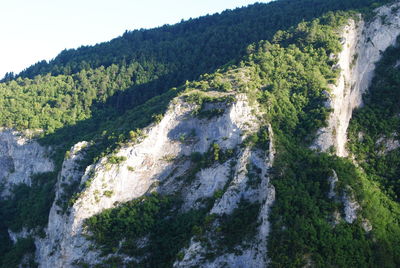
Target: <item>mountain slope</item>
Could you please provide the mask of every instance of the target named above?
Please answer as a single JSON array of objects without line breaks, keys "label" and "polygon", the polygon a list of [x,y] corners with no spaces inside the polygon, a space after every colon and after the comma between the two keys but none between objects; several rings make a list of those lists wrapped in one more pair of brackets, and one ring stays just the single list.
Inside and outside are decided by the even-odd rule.
[{"label": "mountain slope", "polygon": [[[43,124],[65,113],[56,98],[64,98],[64,88],[87,95],[98,103],[82,105],[86,109],[81,118],[66,120],[52,129],[45,129],[39,144],[32,142],[41,161],[54,161],[54,172],[36,174],[37,170],[18,165],[0,175],[5,187],[0,205],[0,215],[5,219],[0,226],[1,247],[0,252],[2,267],[12,267],[21,262],[33,267],[34,260],[42,267],[225,267],[282,267],[319,266],[396,267],[400,265],[400,209],[396,194],[398,190],[397,162],[399,129],[397,97],[398,48],[394,47],[398,33],[399,3],[379,8],[371,21],[366,21],[356,12],[330,12],[316,19],[300,23],[261,42],[248,46],[246,55],[238,59],[239,52],[235,51],[235,61],[211,74],[205,74],[198,80],[173,88],[141,105],[137,105],[115,112],[113,106],[108,106],[108,98],[120,90],[121,83],[129,84],[129,77],[137,73],[135,68],[114,65],[96,70],[85,70],[73,75],[40,76],[32,80],[19,78],[2,85],[2,93],[15,87],[28,102],[37,99],[44,93],[54,97],[53,102],[43,99],[49,108],[34,110],[32,119],[47,114]],[[278,1],[267,7],[300,5],[311,13],[320,10],[306,6],[311,2],[329,10],[343,3],[342,8],[369,7],[370,1],[336,2],[300,1]],[[18,151],[25,148],[11,131],[11,138],[0,140],[3,147],[0,164],[8,167],[17,160]],[[28,117],[18,114],[18,110],[2,112],[4,126],[18,126],[20,130],[31,126],[22,122]],[[360,105],[361,96],[371,84],[370,94],[365,97],[365,106],[357,110],[352,120],[352,110]],[[104,76],[112,78],[103,87],[108,93],[97,92]],[[15,105],[27,105],[20,99],[11,101],[11,93],[3,99]],[[25,186],[12,177],[23,173]],[[55,183],[54,198],[44,199]],[[350,142],[346,146],[348,124]],[[35,89],[32,96],[28,97],[30,87]],[[375,70],[374,64],[382,59]]]},{"label": "mountain slope", "polygon": [[195,72],[187,78],[182,77],[179,79],[195,79],[197,75],[212,71],[217,67],[237,58],[246,49],[247,45],[257,41],[270,39],[277,30],[282,30],[294,25],[303,20],[308,20],[319,16],[329,11],[354,9],[367,7],[372,4],[383,3],[390,1],[378,1],[360,0],[356,1],[311,0],[277,1],[267,4],[257,4],[244,8],[224,12],[220,15],[209,15],[170,26],[166,25],[155,29],[126,32],[123,36],[95,46],[89,46],[64,51],[53,60],[48,63],[42,62],[32,66],[17,76],[32,78],[37,75],[51,73],[52,75],[76,73],[83,69],[96,68],[103,66],[107,67],[114,64],[137,62],[141,64],[151,61],[158,63],[177,65],[176,67],[188,69]]}]

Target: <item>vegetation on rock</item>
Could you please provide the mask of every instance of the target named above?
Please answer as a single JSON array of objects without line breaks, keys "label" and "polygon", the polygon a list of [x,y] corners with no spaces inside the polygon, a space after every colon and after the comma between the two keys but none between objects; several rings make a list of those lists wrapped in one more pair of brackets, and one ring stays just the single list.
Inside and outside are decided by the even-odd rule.
[{"label": "vegetation on rock", "polygon": [[[389,48],[378,66],[370,91],[364,98],[365,106],[356,111],[349,128],[349,149],[360,167],[349,160],[309,149],[317,130],[325,126],[330,110],[325,106],[326,92],[338,76],[335,57],[342,49],[339,36],[340,29],[359,11],[371,16],[372,9],[390,1],[354,0],[279,0],[266,5],[261,4],[156,29],[127,32],[121,37],[96,46],[64,51],[52,61],[37,63],[16,76],[8,74],[0,85],[0,126],[18,129],[42,129],[39,140],[42,144],[53,146],[56,172],[34,175],[32,186],[18,185],[13,189],[11,197],[0,200],[0,267],[15,267],[35,250],[32,237],[21,239],[13,245],[7,230],[18,231],[26,229],[34,236],[42,235],[54,197],[54,185],[66,152],[74,143],[84,140],[92,141],[94,145],[85,150],[85,158],[81,163],[81,170],[105,156],[110,164],[120,165],[127,158],[116,156],[117,149],[124,145],[139,142],[143,136],[141,129],[153,122],[159,123],[172,99],[179,98],[198,106],[193,115],[207,121],[226,112],[223,107],[235,101],[235,94],[246,94],[251,103],[257,106],[260,130],[247,138],[242,146],[268,151],[270,143],[268,128],[272,127],[277,155],[271,174],[271,182],[276,190],[276,199],[270,214],[271,229],[268,241],[268,255],[271,267],[302,267],[308,263],[320,267],[376,267],[400,267],[400,212],[399,147],[388,152],[384,140],[398,140],[399,130],[400,73],[398,65],[400,54],[398,47]],[[101,212],[85,221],[87,237],[106,259],[104,265],[119,266],[123,263],[122,256],[135,257],[130,264],[139,267],[171,267],[174,261],[183,257],[183,252],[193,236],[206,243],[204,233],[217,230],[220,236],[213,254],[236,251],[238,244],[252,238],[258,225],[256,216],[261,205],[243,199],[232,213],[218,216],[209,213],[213,203],[224,194],[224,188],[205,201],[202,207],[186,211],[181,210],[182,198],[178,195],[149,194]],[[240,149],[224,150],[214,141],[207,153],[193,153],[190,157],[190,170],[179,178],[191,184],[200,170],[232,160]],[[337,211],[344,213],[341,199],[346,187],[350,186],[361,206],[357,220],[350,224],[333,216]],[[74,202],[83,186],[77,182],[67,186],[63,200],[56,201],[65,209]],[[256,188],[260,181],[258,168],[248,165],[249,187]],[[340,199],[333,199],[328,196],[333,169],[339,180],[334,192]],[[365,218],[373,227],[367,232],[363,227]],[[105,198],[113,197],[113,191],[103,191]]]}]

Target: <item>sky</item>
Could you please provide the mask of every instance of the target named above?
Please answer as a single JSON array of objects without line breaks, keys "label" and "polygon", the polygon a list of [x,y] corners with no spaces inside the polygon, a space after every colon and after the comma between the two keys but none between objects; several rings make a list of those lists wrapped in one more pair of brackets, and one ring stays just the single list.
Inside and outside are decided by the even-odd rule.
[{"label": "sky", "polygon": [[123,34],[124,30],[133,30],[143,28],[150,28],[179,22],[183,19],[195,18],[204,15],[244,6],[258,2],[270,2],[266,0],[125,0],[0,0],[0,80],[7,71],[17,73],[42,59],[49,60],[53,58],[61,51],[66,48],[76,48],[83,45],[93,45],[97,43],[107,41]]}]

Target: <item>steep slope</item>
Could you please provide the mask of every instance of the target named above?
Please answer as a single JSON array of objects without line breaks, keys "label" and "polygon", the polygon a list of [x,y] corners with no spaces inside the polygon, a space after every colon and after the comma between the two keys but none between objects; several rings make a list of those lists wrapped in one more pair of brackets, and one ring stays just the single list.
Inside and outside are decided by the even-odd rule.
[{"label": "steep slope", "polygon": [[[329,55],[321,52],[309,57],[297,47],[281,48],[277,45],[262,43],[257,54],[251,54],[243,67],[230,69],[205,81],[195,82],[186,86],[186,93],[172,102],[164,117],[154,126],[144,131],[137,145],[127,144],[113,154],[101,159],[93,166],[88,167],[80,182],[85,188],[65,215],[55,203],[49,221],[48,238],[37,244],[40,254],[38,260],[41,266],[70,266],[76,264],[112,263],[117,265],[136,264],[155,266],[171,264],[177,267],[188,267],[200,265],[207,267],[218,267],[225,264],[231,267],[264,267],[268,261],[266,246],[269,229],[268,213],[275,197],[273,188],[269,183],[269,174],[274,152],[272,129],[265,121],[261,107],[252,112],[259,114],[256,119],[249,108],[247,98],[236,91],[244,90],[252,99],[260,88],[279,81],[269,76],[264,77],[257,70],[261,67],[266,74],[271,75],[275,72],[284,73],[288,63],[281,60],[285,58],[290,62],[300,65],[294,75],[306,84],[316,78],[300,72],[315,61],[325,62]],[[181,201],[158,212],[142,212],[151,220],[143,226],[136,221],[142,214],[127,215],[122,211],[139,210],[149,202],[156,202],[158,196],[144,195],[155,191],[163,196],[178,195]],[[158,234],[158,221],[166,221],[158,213],[174,219],[189,217],[189,230],[179,232],[186,235],[171,248],[166,248],[165,244],[175,233]],[[291,128],[304,127],[301,122],[307,119],[300,116],[296,123],[274,121],[281,115],[268,114],[279,131]],[[329,32],[335,24],[341,24],[346,18],[338,16],[331,26],[315,26],[314,30],[320,34],[314,42],[323,42],[323,27]],[[138,228],[133,234],[122,235],[106,226],[123,226],[129,223]],[[257,97],[274,107],[288,101],[276,91],[276,95],[268,95],[271,101],[265,101],[265,97]],[[322,75],[320,83],[315,83],[315,100],[323,100],[320,95],[324,88]],[[319,71],[331,78],[335,73],[322,63]],[[218,79],[224,93],[213,91],[212,87]],[[101,253],[95,251],[90,240],[94,241]],[[305,133],[311,129],[317,130],[315,125],[305,129]],[[159,257],[159,249],[168,251]],[[300,26],[292,31],[305,31]],[[135,203],[131,198],[139,198],[140,203]],[[179,224],[167,220],[166,225]],[[236,100],[231,99],[232,93],[236,93]],[[235,222],[238,215],[243,222]],[[278,90],[294,90],[290,87]],[[308,110],[308,104],[300,109]],[[60,186],[58,196],[63,194]],[[204,93],[195,88],[203,88]],[[58,232],[61,225],[64,231]],[[299,43],[306,52],[306,47]],[[302,57],[308,59],[298,61]]]},{"label": "steep slope", "polygon": [[[212,119],[201,119],[192,115],[198,105],[185,102],[182,96],[173,103],[161,121],[156,125],[144,130],[144,139],[136,145],[123,147],[115,153],[115,158],[121,159],[121,163],[110,163],[110,157],[103,158],[95,165],[88,167],[80,183],[90,182],[67,214],[56,214],[62,209],[55,204],[51,210],[46,239],[37,244],[40,253],[38,261],[41,267],[67,267],[76,262],[86,262],[92,264],[101,260],[96,253],[90,253],[90,243],[82,234],[85,220],[117,203],[128,201],[154,191],[164,194],[182,193],[183,197],[182,211],[201,206],[201,200],[214,197],[215,192],[227,188],[226,193],[217,200],[212,212],[216,214],[230,213],[234,210],[241,198],[249,198],[254,201],[266,203],[261,216],[263,220],[261,247],[266,247],[267,223],[268,207],[272,200],[267,202],[268,178],[267,174],[269,159],[265,162],[263,153],[246,148],[238,149],[239,145],[252,133],[256,132],[258,128],[257,120],[252,114],[245,96],[236,96],[237,100],[232,104],[226,104],[224,100],[230,96],[215,92],[207,92],[211,97],[222,96],[222,103],[210,104],[209,111],[213,111],[214,107],[225,109],[224,113]],[[207,153],[214,144],[218,144],[218,151],[213,150],[214,156],[219,153],[221,158],[225,152],[230,151],[226,159],[213,159],[217,162],[210,165],[193,178],[186,178],[196,164],[190,156]],[[249,163],[262,170],[260,176],[264,182],[254,189],[247,186],[246,167]],[[64,165],[61,177],[70,177],[69,184],[76,177],[67,163],[72,160],[67,159]],[[262,267],[266,260],[260,259],[258,266]],[[57,196],[63,190],[60,181]],[[238,164],[233,164],[234,158],[238,158]],[[247,255],[253,255],[257,252],[250,251]],[[75,156],[76,148],[70,152]],[[271,192],[269,199],[274,198]],[[233,178],[229,178],[228,174],[232,174]]]},{"label": "steep slope", "polygon": [[[366,23],[356,12],[331,12],[315,20],[302,22],[286,31],[278,31],[271,42],[263,41],[248,47],[246,56],[235,65],[230,64],[212,74],[204,74],[198,81],[188,82],[119,115],[99,112],[100,127],[84,121],[76,125],[86,130],[62,144],[55,143],[80,128],[75,126],[63,127],[54,134],[45,133],[41,142],[54,145],[46,148],[33,141],[18,142],[15,132],[4,130],[1,137],[7,156],[0,161],[7,167],[0,177],[8,186],[0,205],[0,216],[5,219],[0,225],[0,264],[5,267],[13,267],[21,263],[34,267],[33,254],[39,267],[226,267],[374,266],[395,267],[400,266],[400,206],[392,190],[398,191],[398,143],[398,49],[390,46],[395,44],[399,29],[399,3],[377,8],[375,17]],[[11,81],[3,87],[8,90],[10,85],[23,92],[29,84],[39,88],[42,79],[55,84],[79,85],[73,89],[85,94],[85,88],[95,88],[101,80],[89,79],[100,72],[74,75],[74,82],[66,76]],[[50,109],[54,115],[60,115],[60,104],[53,98],[44,108],[33,107],[44,113]],[[23,127],[27,122],[17,114],[7,113],[4,123],[14,120]],[[371,94],[364,99],[365,107],[358,109],[351,121],[353,110],[361,104],[361,96],[371,86]],[[13,177],[10,162],[29,161],[30,165],[15,165],[17,177]],[[115,75],[109,82],[118,91],[116,85],[122,76]],[[52,87],[56,96],[65,89],[61,87]],[[111,74],[119,68],[111,66],[106,71]],[[346,145],[349,121],[350,144]],[[377,118],[383,122],[375,127]],[[109,95],[101,95],[104,102]]]},{"label": "steep slope", "polygon": [[37,173],[42,173],[54,171],[54,166],[52,162],[49,158],[49,152],[51,149],[40,146],[36,141],[30,141],[26,134],[18,133],[18,132],[5,129],[0,129],[0,172],[1,184],[4,188],[1,194],[5,195],[9,194],[11,188],[15,185],[23,183],[24,184],[31,185],[31,176]]},{"label": "steep slope", "polygon": [[[354,263],[361,266],[370,265],[377,266],[398,267],[400,258],[398,243],[400,242],[398,219],[400,210],[398,204],[387,194],[396,189],[397,178],[394,172],[398,157],[389,157],[383,162],[378,163],[381,177],[376,177],[376,171],[368,164],[378,161],[373,154],[366,158],[361,148],[367,144],[371,144],[369,137],[365,139],[364,132],[354,132],[354,125],[360,124],[364,120],[369,121],[370,116],[376,119],[368,107],[364,112],[362,119],[358,117],[351,130],[352,145],[352,153],[356,152],[355,158],[366,162],[359,162],[365,170],[358,167],[346,159],[329,156],[325,153],[305,153],[298,150],[291,150],[292,155],[297,153],[300,157],[292,157],[290,165],[278,163],[276,167],[289,175],[278,176],[283,183],[273,180],[277,193],[285,191],[285,201],[278,199],[271,213],[273,221],[269,246],[274,249],[272,266],[288,266],[298,262],[314,266],[331,264],[346,267]],[[343,50],[337,55],[338,65],[334,67],[341,70],[337,83],[331,86],[330,100],[324,104],[332,110],[326,127],[320,129],[316,140],[310,148],[340,156],[347,156],[347,128],[354,109],[361,105],[362,94],[366,92],[375,73],[375,66],[382,57],[383,51],[395,44],[399,31],[399,3],[375,9],[377,15],[372,21],[365,23],[354,18],[341,30]],[[318,214],[313,210],[323,209],[324,204],[312,205],[312,201],[323,202],[326,197],[314,197],[306,196],[302,198],[290,197],[300,193],[291,190],[294,184],[298,190],[307,187],[303,194],[310,195],[320,194],[310,182],[315,181],[322,184],[320,176],[328,178],[330,191],[327,196],[333,201],[331,212],[323,216],[334,226],[335,233],[328,236],[326,232],[332,228],[315,219]],[[369,124],[367,132],[375,133],[376,144],[384,144],[384,140],[373,124]],[[306,217],[299,215],[296,223],[291,222],[290,213],[296,213],[297,209],[305,210]],[[353,239],[349,244],[338,243],[339,236],[346,234]],[[391,109],[397,105],[389,106],[392,101],[380,101],[382,110]],[[385,81],[390,87],[391,96],[395,95],[395,80]],[[288,208],[285,204],[297,201],[295,208]],[[279,244],[289,240],[290,246],[286,248]],[[327,245],[334,250],[329,253],[323,249]],[[307,242],[307,246],[295,242],[302,239]],[[392,127],[398,126],[397,121],[391,120]],[[282,259],[289,255],[291,259],[287,262]],[[315,234],[325,234],[316,240]],[[375,85],[377,91],[383,84]],[[351,251],[351,259],[345,256]],[[396,66],[393,58],[391,67]],[[391,190],[387,190],[386,186],[390,184]],[[357,140],[364,145],[353,143]],[[283,224],[273,224],[282,220]],[[391,114],[390,118],[396,117],[396,114]],[[389,140],[387,145],[395,143]],[[284,226],[288,231],[280,230]],[[384,170],[383,163],[388,170]],[[290,171],[298,175],[293,176]],[[383,73],[377,72],[384,77]]]},{"label": "steep slope", "polygon": [[379,185],[384,192],[394,200],[399,201],[400,187],[399,189],[398,178],[399,173],[398,168],[399,161],[398,154],[399,142],[398,138],[399,128],[399,105],[398,107],[399,95],[398,91],[399,85],[399,71],[398,67],[399,53],[399,39],[395,45],[386,50],[382,55],[382,59],[376,64],[376,71],[369,90],[363,97],[363,101],[364,105],[355,111],[354,118],[351,120],[349,130],[349,143],[348,147],[353,156],[371,178],[374,181]]},{"label": "steep slope", "polygon": [[328,121],[328,127],[321,129],[315,147],[323,151],[327,151],[332,145],[338,156],[347,156],[346,148],[347,136],[347,130],[353,110],[361,105],[362,96],[369,87],[374,74],[375,65],[381,58],[383,52],[390,46],[394,45],[400,33],[400,19],[398,11],[399,4],[394,4],[389,6],[384,6],[376,10],[376,18],[372,21],[365,24],[362,20],[358,22],[353,21],[343,29],[343,51],[337,56],[339,60],[337,68],[340,68],[341,72],[340,77],[336,85],[332,85],[331,94],[332,96],[327,104],[333,111]]}]

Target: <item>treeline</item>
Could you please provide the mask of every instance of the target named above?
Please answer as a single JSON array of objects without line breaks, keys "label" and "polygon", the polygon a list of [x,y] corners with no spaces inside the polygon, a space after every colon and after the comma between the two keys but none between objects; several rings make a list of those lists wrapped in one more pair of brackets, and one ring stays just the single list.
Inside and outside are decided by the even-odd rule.
[{"label": "treeline", "polygon": [[32,78],[37,75],[50,73],[54,75],[64,74],[69,75],[85,69],[96,68],[103,66],[107,67],[114,64],[137,62],[141,64],[153,60],[159,63],[167,63],[180,69],[189,69],[192,73],[186,79],[193,79],[199,74],[211,71],[217,66],[222,65],[243,54],[248,44],[261,40],[268,40],[279,30],[283,30],[298,23],[303,20],[309,20],[319,16],[329,11],[355,9],[363,9],[389,2],[391,0],[355,0],[351,1],[339,0],[281,0],[266,4],[259,3],[245,8],[222,12],[222,14],[209,15],[196,19],[192,19],[172,26],[168,25],[153,29],[145,30],[126,31],[122,36],[101,44],[93,46],[84,46],[78,49],[64,50],[53,60],[48,63],[44,61],[38,63],[26,69],[17,76]]}]

